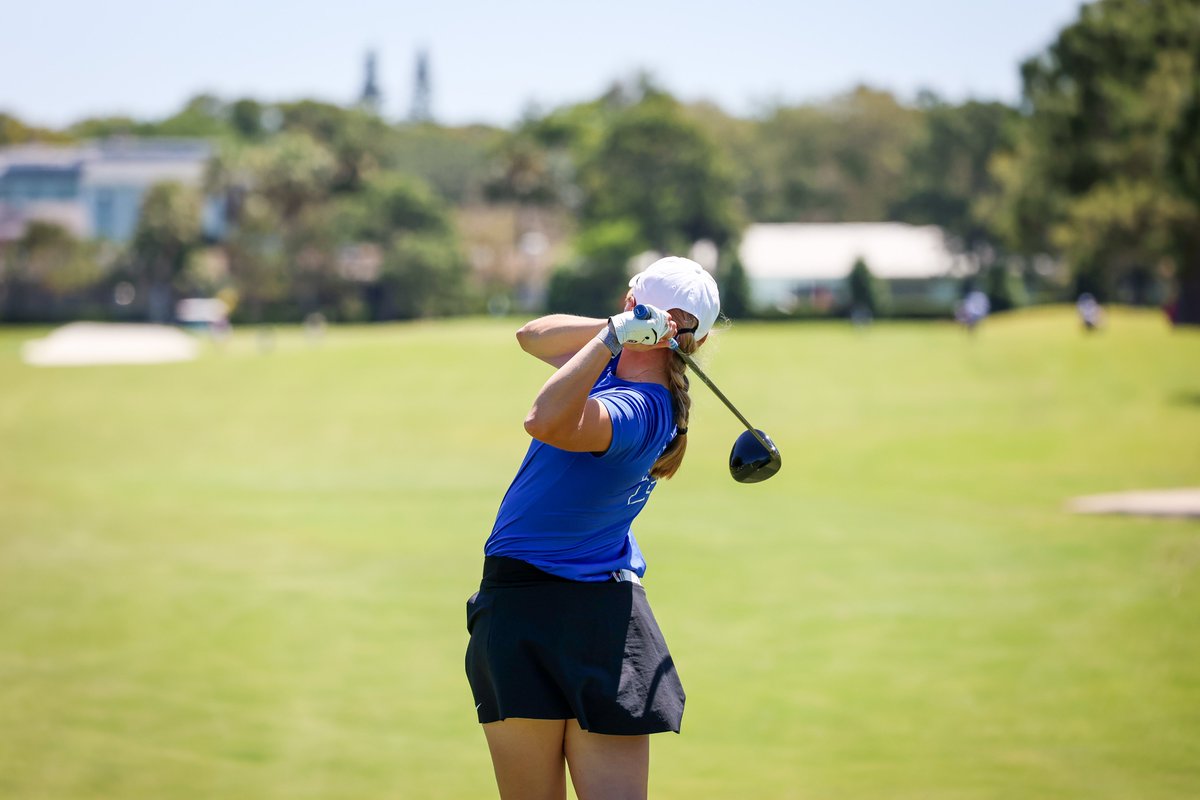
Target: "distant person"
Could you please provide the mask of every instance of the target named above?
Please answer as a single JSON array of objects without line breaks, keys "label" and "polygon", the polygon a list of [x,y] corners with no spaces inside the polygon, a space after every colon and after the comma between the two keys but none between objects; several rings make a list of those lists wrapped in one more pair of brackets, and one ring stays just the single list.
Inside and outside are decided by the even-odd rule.
[{"label": "distant person", "polygon": [[259,352],[264,354],[272,352],[275,346],[275,332],[273,327],[269,325],[259,325],[256,332],[256,340]]},{"label": "distant person", "polygon": [[853,305],[851,310],[850,319],[853,325],[857,328],[863,328],[872,324],[874,318],[871,309],[863,303]]},{"label": "distant person", "polygon": [[956,313],[956,318],[969,332],[973,333],[978,325],[986,318],[990,310],[990,302],[985,292],[976,289],[969,292],[960,305]]},{"label": "distant person", "polygon": [[1085,330],[1089,332],[1097,330],[1101,324],[1102,313],[1101,306],[1091,293],[1084,292],[1077,299],[1076,308]]},{"label": "distant person", "polygon": [[310,343],[318,343],[324,339],[327,327],[327,322],[325,316],[319,312],[311,312],[304,318],[304,328],[306,337]]},{"label": "distant person", "polygon": [[[660,479],[674,476],[686,451],[690,403],[684,361],[667,347],[672,337],[687,354],[703,343],[719,312],[718,289],[713,279],[697,262],[668,256],[632,278],[622,311],[606,320],[556,314],[530,321],[516,333],[522,349],[557,369],[536,395],[524,426],[534,439],[500,506],[491,535],[486,542],[481,590],[468,600],[466,671],[503,800],[566,797],[566,767],[579,798],[645,798],[648,790],[649,734],[680,730],[685,695],[667,645],[651,611],[641,579],[647,567],[630,527]],[[648,318],[638,318],[633,311],[638,303],[648,307]]]},{"label": "distant person", "polygon": [[1164,304],[1163,309],[1169,324],[1173,326],[1177,323],[1178,309],[1178,298],[1172,298],[1171,300]]},{"label": "distant person", "polygon": [[222,345],[230,339],[232,334],[232,327],[228,317],[222,317],[211,324],[210,335],[215,342]]}]

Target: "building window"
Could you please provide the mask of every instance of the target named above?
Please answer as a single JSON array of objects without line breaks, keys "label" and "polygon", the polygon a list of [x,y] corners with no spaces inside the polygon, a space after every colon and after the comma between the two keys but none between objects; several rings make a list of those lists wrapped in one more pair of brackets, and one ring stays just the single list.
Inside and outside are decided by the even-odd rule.
[{"label": "building window", "polygon": [[115,201],[112,189],[100,189],[96,191],[95,210],[95,228],[98,238],[115,239]]}]

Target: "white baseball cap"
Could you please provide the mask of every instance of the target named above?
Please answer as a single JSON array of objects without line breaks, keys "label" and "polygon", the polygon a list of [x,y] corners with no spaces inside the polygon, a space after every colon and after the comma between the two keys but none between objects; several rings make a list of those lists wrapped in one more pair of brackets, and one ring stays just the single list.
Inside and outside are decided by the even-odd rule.
[{"label": "white baseball cap", "polygon": [[699,323],[694,335],[698,341],[708,334],[716,321],[720,310],[719,292],[715,280],[700,264],[687,258],[671,256],[660,259],[632,278],[629,283],[637,302],[654,306],[665,311],[676,308],[694,315]]}]

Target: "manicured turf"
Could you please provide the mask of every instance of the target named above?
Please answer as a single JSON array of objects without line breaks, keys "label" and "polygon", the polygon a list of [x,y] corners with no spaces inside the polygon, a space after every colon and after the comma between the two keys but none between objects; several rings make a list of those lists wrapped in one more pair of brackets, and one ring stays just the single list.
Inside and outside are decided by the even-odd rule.
[{"label": "manicured turf", "polygon": [[[1085,337],[1067,309],[992,318],[973,339],[949,325],[737,325],[704,349],[711,376],[782,448],[785,469],[768,483],[746,486],[730,480],[724,462],[739,425],[697,381],[690,452],[679,478],[660,486],[636,530],[651,565],[646,584],[690,695],[683,735],[654,738],[652,798],[1184,798],[1200,796],[1200,523],[1068,515],[1063,502],[1077,494],[1200,484],[1200,334],[1167,331],[1159,315],[1117,311],[1102,334]],[[510,322],[469,321],[333,330],[318,344],[289,329],[264,353],[250,331],[188,365],[34,370],[18,360],[27,329],[0,330],[0,798],[480,798],[494,794],[489,760],[463,674],[464,602],[477,583],[483,538],[527,443],[520,421],[546,369],[517,350]]]}]

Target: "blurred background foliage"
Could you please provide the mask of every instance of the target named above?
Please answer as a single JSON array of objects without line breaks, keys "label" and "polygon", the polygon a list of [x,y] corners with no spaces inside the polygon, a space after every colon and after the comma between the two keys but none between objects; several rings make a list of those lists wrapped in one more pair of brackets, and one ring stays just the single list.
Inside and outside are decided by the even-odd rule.
[{"label": "blurred background foliage", "polygon": [[[1034,299],[1063,301],[1089,290],[1101,300],[1174,305],[1177,322],[1200,323],[1200,9],[1194,0],[1100,0],[1086,6],[1047,49],[1020,66],[1024,95],[1018,107],[972,100],[955,104],[925,92],[912,102],[864,85],[822,102],[767,107],[751,118],[734,117],[712,103],[683,104],[646,74],[616,83],[600,97],[551,109],[531,108],[513,129],[385,120],[365,106],[197,96],[164,120],[95,117],[52,131],[0,114],[0,145],[74,142],[115,137],[203,137],[217,148],[202,191],[223,200],[225,234],[206,239],[199,224],[200,202],[193,189],[166,185],[146,194],[137,234],[125,246],[73,241],[67,231],[35,225],[0,255],[0,320],[118,315],[164,320],[177,297],[223,292],[241,321],[297,320],[317,311],[332,320],[357,321],[542,308],[600,314],[613,305],[606,293],[641,252],[688,252],[699,241],[716,246],[715,268],[734,314],[752,314],[737,250],[740,233],[752,222],[902,222],[939,225],[976,272],[967,279],[989,293],[997,311],[1028,302],[1038,258],[1062,263],[1069,279]],[[139,303],[119,312],[110,300],[119,281],[137,286]]]}]

